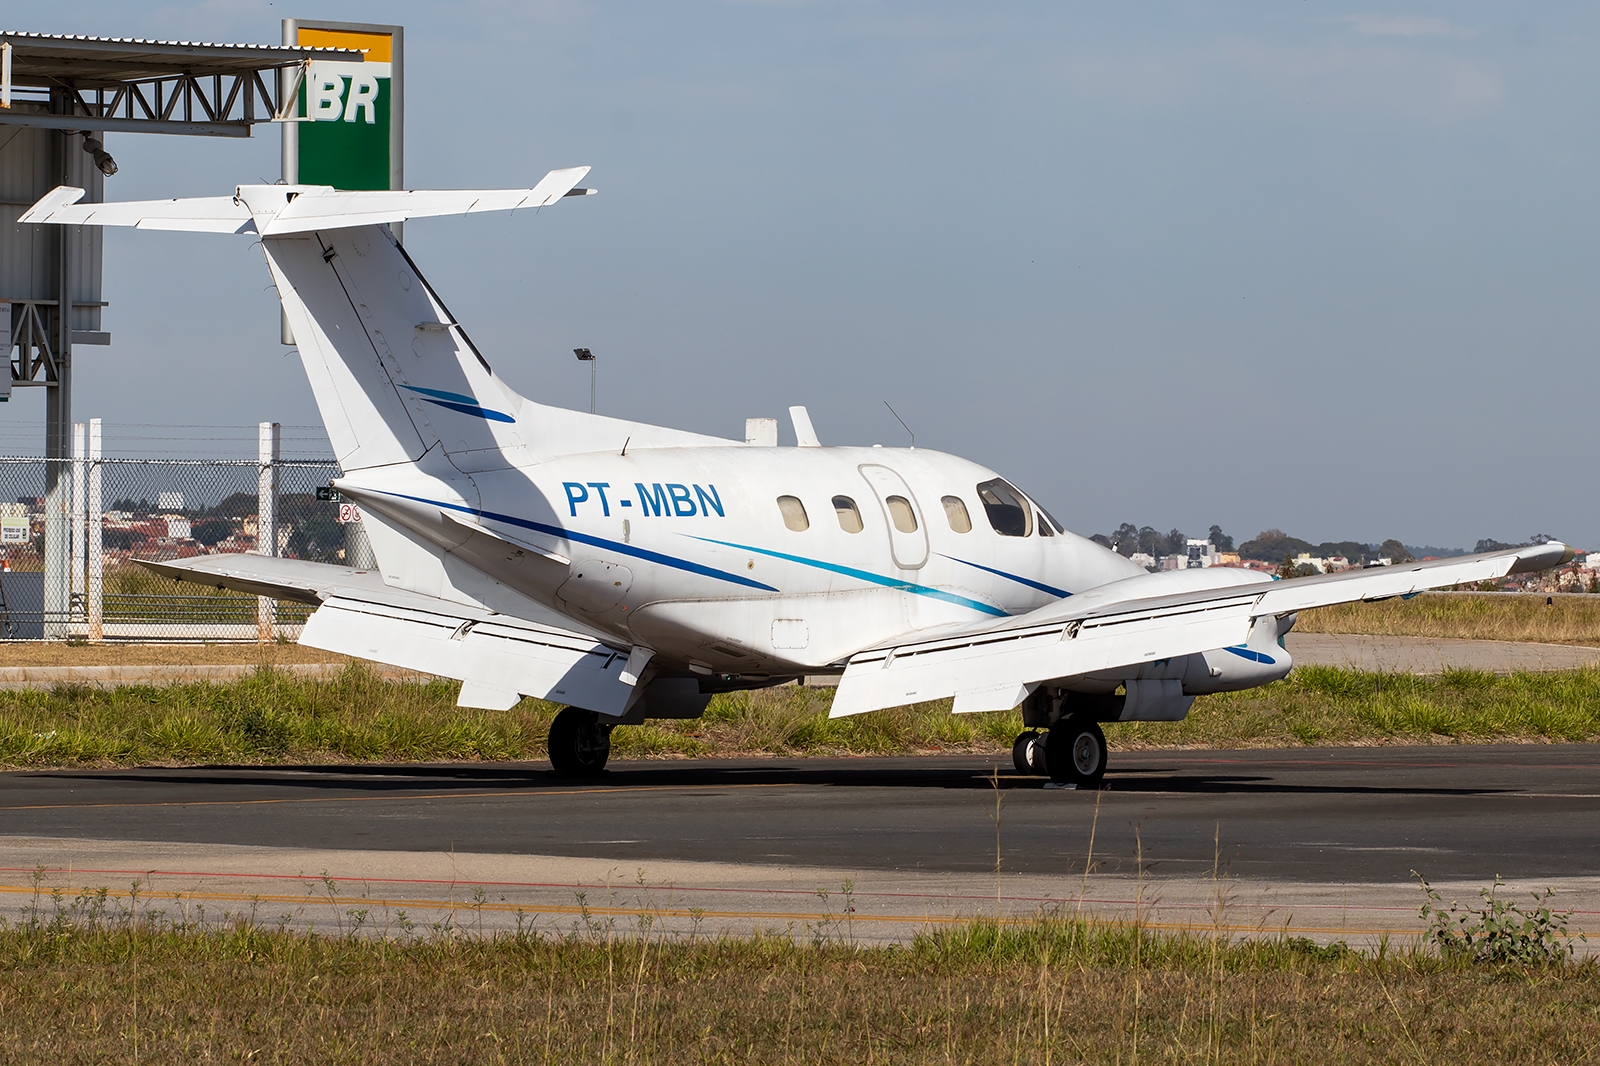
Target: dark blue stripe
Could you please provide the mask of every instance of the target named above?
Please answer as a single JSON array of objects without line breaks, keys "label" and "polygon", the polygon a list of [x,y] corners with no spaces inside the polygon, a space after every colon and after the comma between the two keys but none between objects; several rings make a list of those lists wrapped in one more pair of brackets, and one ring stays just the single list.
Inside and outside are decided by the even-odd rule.
[{"label": "dark blue stripe", "polygon": [[865,582],[941,600],[999,617],[1009,617],[1008,612],[990,605],[942,590],[841,565],[757,547],[701,537],[697,539],[724,546],[737,548],[851,577]]},{"label": "dark blue stripe", "polygon": [[405,494],[378,490],[365,490],[507,523],[573,542],[587,544],[673,568],[765,591],[778,592],[777,588],[745,577],[696,563],[614,541],[522,518]]},{"label": "dark blue stripe", "polygon": [[1073,594],[1067,591],[1011,573],[940,553],[936,553],[947,559],[991,573],[1061,598],[1065,598]]},{"label": "dark blue stripe", "polygon": [[479,402],[474,397],[441,390],[405,385],[400,386],[413,392],[437,398],[476,406]]},{"label": "dark blue stripe", "polygon": [[1257,652],[1242,645],[1225,647],[1224,650],[1251,661],[1275,665],[1276,661],[1272,656]]},{"label": "dark blue stripe", "polygon": [[454,411],[490,420],[511,423],[515,421],[513,417],[504,413],[485,408],[473,397],[439,390],[403,385],[402,388],[422,395],[424,401]]},{"label": "dark blue stripe", "polygon": [[490,420],[509,423],[514,422],[514,418],[510,415],[477,406],[432,399],[424,397],[424,402],[462,413]]}]

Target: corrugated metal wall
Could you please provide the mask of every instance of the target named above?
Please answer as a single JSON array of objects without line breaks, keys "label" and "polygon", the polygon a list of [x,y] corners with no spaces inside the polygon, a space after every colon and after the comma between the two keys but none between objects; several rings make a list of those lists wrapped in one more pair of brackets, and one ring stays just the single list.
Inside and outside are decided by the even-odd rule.
[{"label": "corrugated metal wall", "polygon": [[[61,178],[61,135],[55,131],[0,125],[0,300],[46,300],[56,298],[58,239],[55,226],[20,225],[17,220],[30,205],[60,183],[87,189],[86,201],[102,201],[104,179],[89,154],[81,150],[82,138],[72,135],[64,183]],[[80,227],[75,230],[74,274],[72,300],[75,305],[102,301],[103,236],[100,227]],[[100,307],[73,307],[72,327],[83,330],[100,330]]]}]

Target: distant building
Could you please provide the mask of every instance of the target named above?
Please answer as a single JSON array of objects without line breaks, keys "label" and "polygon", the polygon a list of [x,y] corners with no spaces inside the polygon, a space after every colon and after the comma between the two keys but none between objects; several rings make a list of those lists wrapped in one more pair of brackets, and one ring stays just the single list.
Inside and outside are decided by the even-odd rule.
[{"label": "distant building", "polygon": [[1136,552],[1129,556],[1130,561],[1150,571],[1156,570],[1157,566],[1157,561],[1155,557],[1147,553],[1141,552]]},{"label": "distant building", "polygon": [[1208,540],[1191,538],[1186,541],[1187,555],[1186,568],[1204,568],[1219,565],[1219,554],[1215,545]]}]

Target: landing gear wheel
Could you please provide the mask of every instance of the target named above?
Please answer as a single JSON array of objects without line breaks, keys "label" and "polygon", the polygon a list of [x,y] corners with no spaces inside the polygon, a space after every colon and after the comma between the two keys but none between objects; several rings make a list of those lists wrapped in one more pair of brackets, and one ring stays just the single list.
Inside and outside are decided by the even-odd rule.
[{"label": "landing gear wheel", "polygon": [[1045,743],[1047,767],[1052,780],[1058,783],[1075,785],[1081,788],[1099,788],[1106,770],[1107,752],[1105,739],[1099,724],[1088,718],[1076,717],[1062,721],[1050,729]]},{"label": "landing gear wheel", "polygon": [[1030,730],[1020,734],[1014,744],[1012,753],[1015,768],[1019,774],[1046,776],[1045,736],[1037,731]]},{"label": "landing gear wheel", "polygon": [[569,707],[559,712],[551,725],[548,736],[548,751],[552,768],[557,775],[571,777],[586,777],[599,775],[603,771],[610,752],[610,735],[614,726],[607,722],[602,722],[595,712]]}]

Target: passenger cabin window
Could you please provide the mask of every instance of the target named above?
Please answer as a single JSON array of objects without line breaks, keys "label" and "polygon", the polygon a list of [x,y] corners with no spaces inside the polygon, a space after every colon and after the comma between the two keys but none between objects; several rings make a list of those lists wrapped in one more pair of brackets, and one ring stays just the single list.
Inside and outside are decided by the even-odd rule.
[{"label": "passenger cabin window", "polygon": [[964,503],[958,496],[944,496],[941,500],[951,530],[958,533],[965,533],[971,530],[971,520]]},{"label": "passenger cabin window", "polygon": [[891,495],[884,500],[895,528],[902,533],[915,533],[918,527],[914,511],[910,503],[905,497],[897,495]]},{"label": "passenger cabin window", "polygon": [[982,503],[988,520],[995,532],[1003,536],[1026,537],[1032,533],[1032,509],[1021,493],[1003,479],[997,478],[976,486],[977,495]]},{"label": "passenger cabin window", "polygon": [[782,514],[786,526],[789,530],[799,532],[806,531],[809,527],[809,521],[802,501],[791,495],[785,495],[777,498],[777,503]]},{"label": "passenger cabin window", "polygon": [[847,496],[835,496],[832,500],[841,529],[848,533],[858,533],[862,531],[863,524],[860,512],[854,500]]}]

